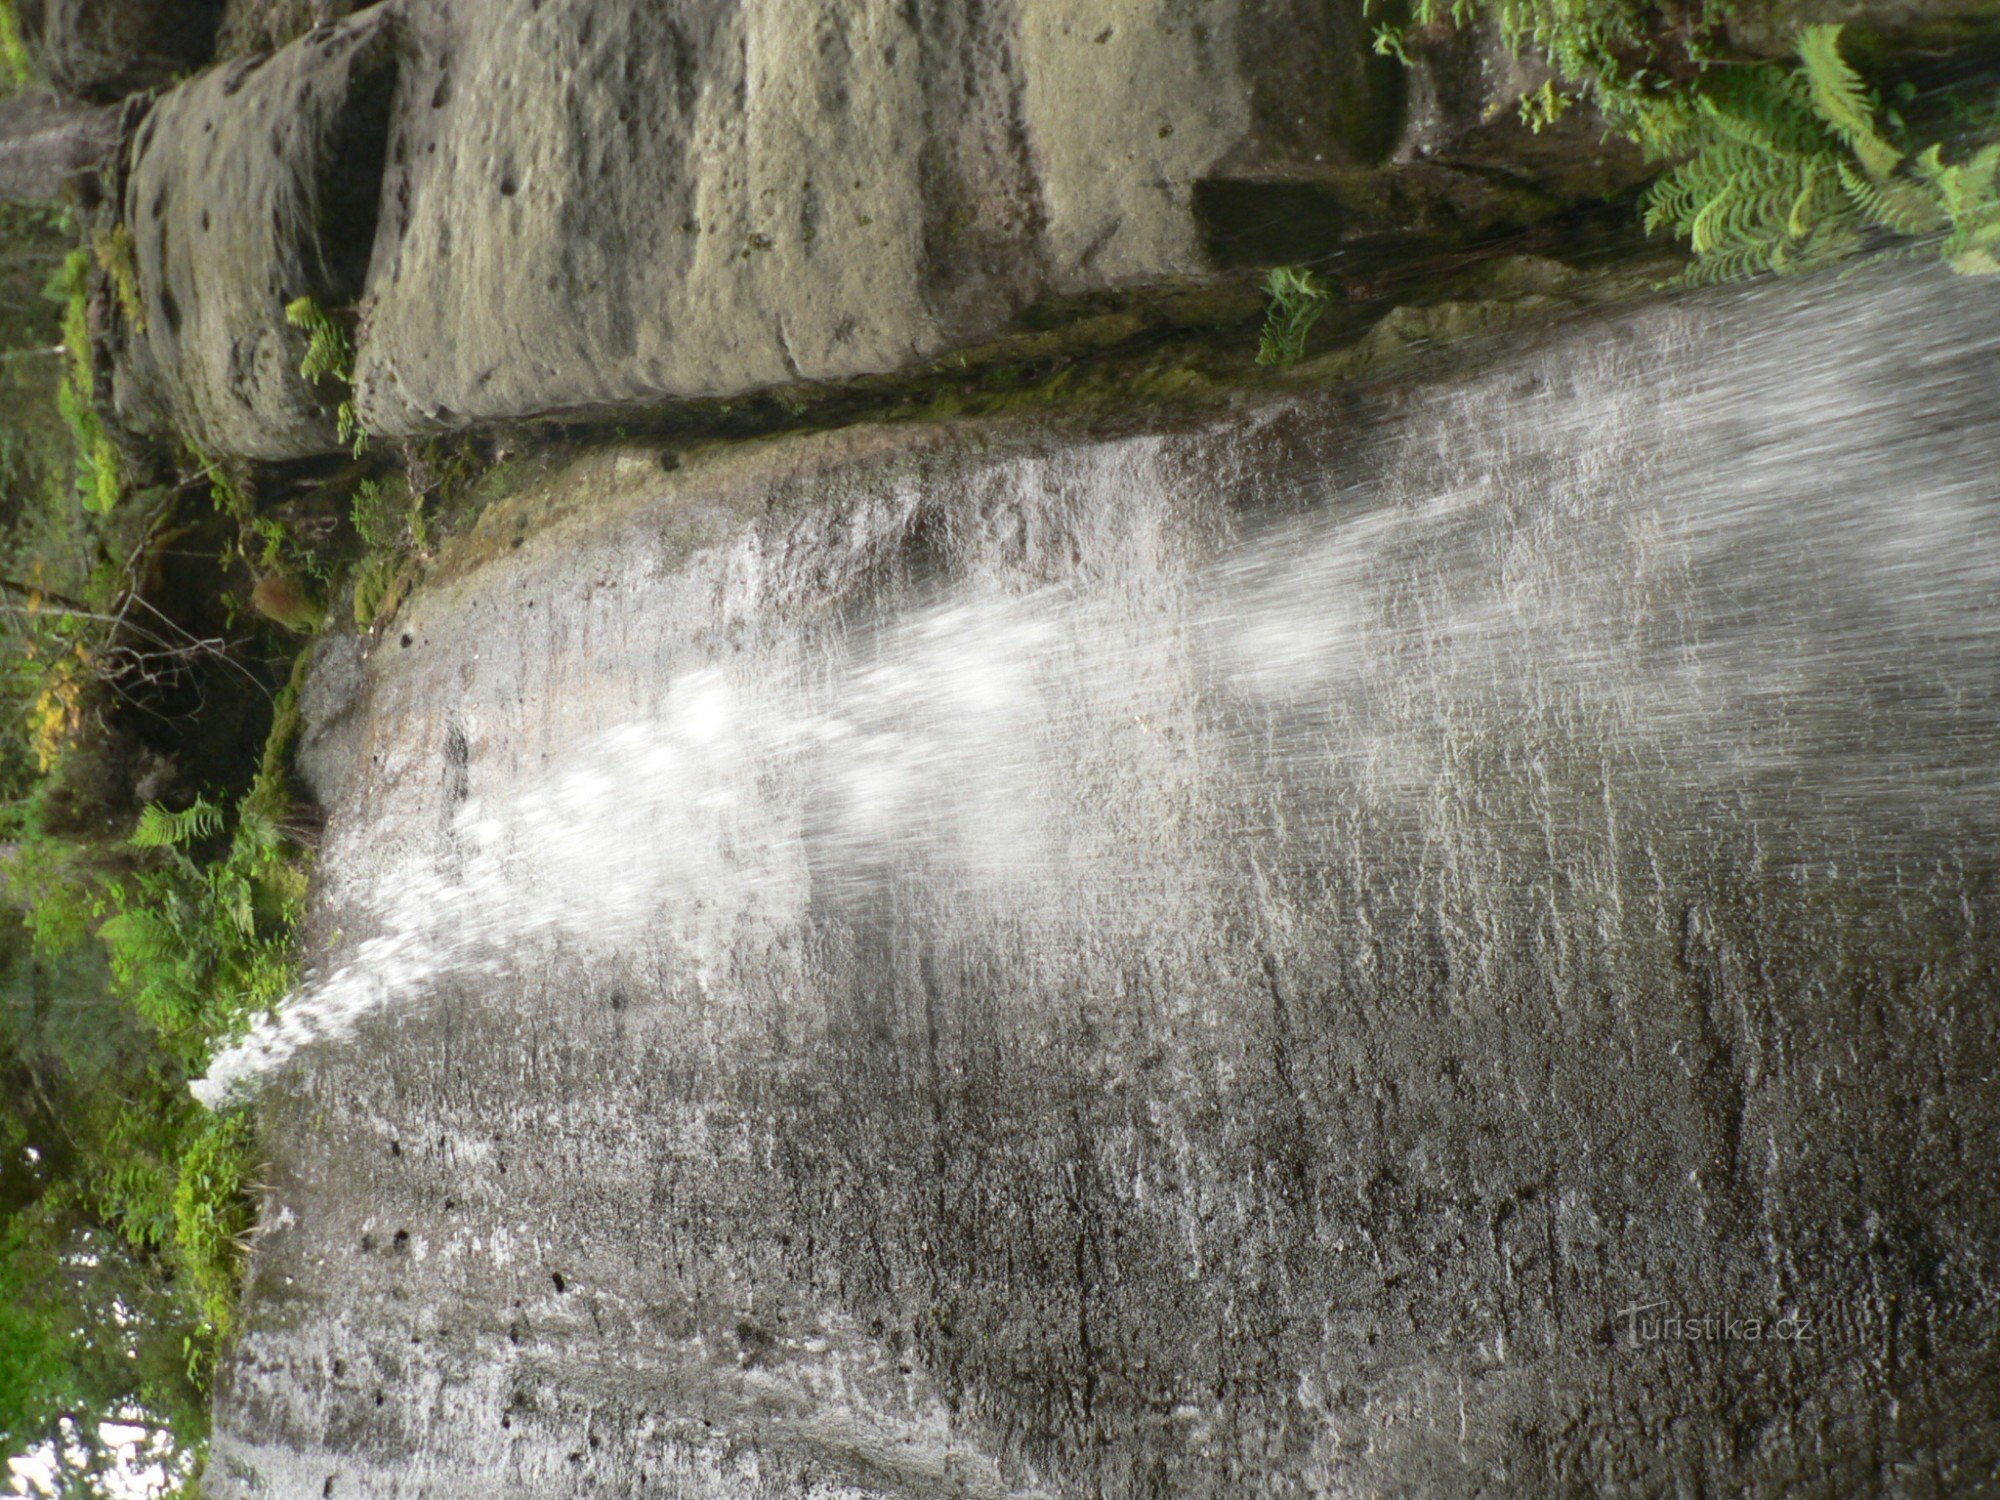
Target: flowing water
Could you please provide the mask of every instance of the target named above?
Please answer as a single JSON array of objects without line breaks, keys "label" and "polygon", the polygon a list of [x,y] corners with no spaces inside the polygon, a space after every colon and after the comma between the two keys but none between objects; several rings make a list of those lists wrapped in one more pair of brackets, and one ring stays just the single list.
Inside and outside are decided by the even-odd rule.
[{"label": "flowing water", "polygon": [[[243,1338],[226,1374],[211,1487],[359,1482],[372,1493],[623,1492],[1256,1494],[1852,1483],[1919,1455],[1941,1484],[1972,1482],[2000,1447],[1995,878],[2000,825],[2000,300],[1982,283],[1905,270],[1664,303],[1544,330],[1468,374],[1243,404],[1227,414],[1095,435],[1048,419],[828,435],[683,465],[582,468],[560,482],[589,503],[480,571],[431,584],[380,641],[331,647],[309,705],[331,819],[319,874],[320,970],[200,1085],[210,1101],[261,1089],[278,1150]],[[1811,1346],[1627,1347],[1621,1308],[1816,1319]]]},{"label": "flowing water", "polygon": [[[1989,857],[2000,822],[2000,424],[1990,415],[2000,328],[1984,289],[1917,283],[1746,296],[1666,325],[1642,348],[1572,338],[1524,366],[1416,404],[1366,469],[1270,477],[1270,493],[1237,515],[1206,514],[1200,493],[1156,493],[1140,442],[1023,468],[1017,505],[960,511],[947,495],[903,494],[862,533],[805,541],[865,556],[932,523],[951,563],[825,621],[739,641],[653,686],[654,710],[577,736],[547,762],[455,807],[445,846],[381,871],[373,899],[387,928],[219,1063],[201,1091],[211,1101],[367,1013],[420,1000],[440,972],[501,967],[518,944],[551,935],[599,952],[667,938],[693,975],[709,973],[746,934],[796,930],[813,902],[854,900],[902,881],[1056,950],[1092,932],[1130,938],[1170,921],[1193,888],[1428,852],[1459,865],[1525,849],[1591,865],[1608,912],[1622,908],[1620,834],[1660,846],[1747,844],[1759,880],[1910,882]],[[752,551],[717,564],[746,614],[791,581]],[[1492,889],[1476,900],[1533,900],[1532,890]]]}]

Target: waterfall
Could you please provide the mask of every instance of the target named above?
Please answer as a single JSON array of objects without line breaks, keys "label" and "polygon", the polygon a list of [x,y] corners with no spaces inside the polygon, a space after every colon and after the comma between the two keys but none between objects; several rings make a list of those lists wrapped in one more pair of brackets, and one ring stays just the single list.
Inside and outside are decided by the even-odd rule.
[{"label": "waterfall", "polygon": [[1561,333],[1485,372],[1408,391],[1355,419],[1262,411],[1248,430],[1315,424],[1297,466],[1207,453],[1201,436],[1128,436],[853,486],[792,519],[741,525],[686,556],[620,555],[621,589],[564,598],[557,573],[535,613],[474,625],[456,647],[476,682],[438,760],[479,753],[455,778],[397,781],[344,807],[333,877],[376,928],[217,1063],[199,1090],[211,1103],[366,1016],[417,1005],[442,973],[502,974],[523,949],[554,940],[588,956],[657,948],[697,984],[715,985],[817,929],[921,910],[955,948],[998,944],[1047,965],[1205,929],[1239,936],[1322,927],[1349,957],[1381,921],[1438,928],[1455,976],[1487,975],[1527,934],[1616,972],[1718,892],[1893,921],[1900,901],[1950,905],[1988,875],[2000,825],[2000,519],[1990,392],[2000,321],[1985,289],[1938,275],[1883,275],[1718,295]]}]

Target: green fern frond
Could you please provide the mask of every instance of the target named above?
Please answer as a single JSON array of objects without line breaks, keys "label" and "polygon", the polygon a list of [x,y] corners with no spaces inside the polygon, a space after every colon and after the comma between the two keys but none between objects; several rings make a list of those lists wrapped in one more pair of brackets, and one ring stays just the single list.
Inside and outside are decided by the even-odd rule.
[{"label": "green fern frond", "polygon": [[336,413],[338,435],[342,443],[350,448],[354,457],[360,458],[367,449],[367,435],[360,424],[355,404],[351,398],[341,401]]},{"label": "green fern frond", "polygon": [[1873,181],[1844,162],[1838,165],[1839,180],[1847,196],[1868,221],[1893,233],[1912,236],[1944,228],[1947,219],[1933,195],[1911,182],[1894,180]]},{"label": "green fern frond", "polygon": [[[1857,255],[1903,253],[1892,240],[1917,242],[1964,274],[2000,274],[2000,105],[1988,92],[1976,107],[1951,94],[1955,138],[1981,143],[1966,160],[1947,163],[1937,145],[1912,158],[1907,122],[1843,56],[1841,25],[1812,25],[1799,30],[1793,63],[1739,63],[1711,51],[1726,6],[1697,7],[1684,33],[1663,32],[1655,0],[1410,0],[1408,30],[1395,34],[1399,52],[1427,26],[1490,21],[1515,53],[1539,52],[1558,77],[1520,105],[1523,121],[1544,124],[1559,98],[1587,99],[1612,130],[1636,144],[1645,160],[1665,168],[1646,192],[1642,210],[1648,232],[1668,233],[1688,243],[1694,258],[1681,281],[1698,284],[1808,271]],[[1298,357],[1319,303],[1280,294],[1275,277],[1261,360],[1280,364]],[[1906,80],[1892,101],[1907,105],[1917,92]]]},{"label": "green fern frond", "polygon": [[172,812],[156,803],[149,804],[143,809],[130,841],[134,847],[144,849],[180,849],[188,844],[220,833],[223,825],[223,811],[203,798],[197,798],[189,807],[179,812]]},{"label": "green fern frond", "polygon": [[1769,122],[1731,112],[1710,100],[1703,100],[1703,111],[1708,124],[1715,134],[1730,142],[1760,154],[1777,156],[1784,153],[1784,148],[1779,144],[1776,131]]},{"label": "green fern frond", "polygon": [[1266,365],[1288,366],[1302,359],[1308,334],[1329,305],[1330,294],[1317,275],[1304,267],[1286,266],[1273,269],[1265,286],[1270,301],[1256,362]]},{"label": "green fern frond", "polygon": [[1691,264],[1678,279],[1680,283],[1692,287],[1726,284],[1749,279],[1772,269],[1764,247],[1741,245],[1714,253]]},{"label": "green fern frond", "polygon": [[1870,177],[1883,178],[1895,169],[1903,154],[1878,134],[1875,122],[1878,102],[1839,51],[1841,25],[1817,25],[1803,28],[1797,48],[1816,111],[1849,147]]},{"label": "green fern frond", "polygon": [[1835,178],[1822,159],[1816,158],[1807,163],[1803,175],[1803,181],[1786,215],[1786,234],[1794,240],[1807,237],[1821,214],[1822,205],[1829,201],[1829,185]]},{"label": "green fern frond", "polygon": [[[352,389],[355,376],[355,349],[347,331],[309,296],[293,300],[285,309],[287,321],[307,334],[307,350],[300,366],[301,376],[311,382],[329,378]],[[366,450],[367,436],[361,426],[351,394],[342,398],[335,411],[339,440],[358,457]]]},{"label": "green fern frond", "polygon": [[1534,134],[1539,134],[1567,114],[1575,102],[1573,96],[1557,87],[1551,78],[1544,82],[1540,89],[1522,98],[1518,110],[1520,120]]},{"label": "green fern frond", "polygon": [[100,935],[110,946],[114,956],[134,965],[157,965],[176,958],[181,950],[180,928],[156,910],[141,907],[120,913],[108,919],[100,928]]},{"label": "green fern frond", "polygon": [[241,812],[229,859],[230,866],[254,866],[281,848],[285,837],[273,819],[246,806]]},{"label": "green fern frond", "polygon": [[1372,49],[1375,55],[1394,58],[1405,66],[1415,66],[1406,48],[1406,34],[1402,27],[1387,23],[1375,25],[1372,36]]},{"label": "green fern frond", "polygon": [[1918,159],[1916,169],[1936,193],[1940,210],[1951,226],[1939,252],[1959,274],[1980,275],[2000,274],[2000,193],[1996,193],[1996,177],[2000,177],[2000,141],[1986,146],[1965,163],[1944,164],[1939,147],[1933,146]]},{"label": "green fern frond", "polygon": [[307,351],[300,367],[300,374],[309,381],[330,378],[352,383],[354,353],[352,343],[345,331],[309,295],[290,302],[285,309],[287,321],[307,334]]}]

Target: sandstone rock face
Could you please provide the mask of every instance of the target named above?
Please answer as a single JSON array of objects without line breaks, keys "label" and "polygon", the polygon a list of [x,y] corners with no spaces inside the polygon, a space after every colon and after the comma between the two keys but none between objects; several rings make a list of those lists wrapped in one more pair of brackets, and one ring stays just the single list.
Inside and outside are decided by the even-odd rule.
[{"label": "sandstone rock face", "polygon": [[[147,320],[116,353],[120,412],[138,431],[193,435],[208,451],[280,459],[333,447],[326,407],[346,392],[306,389],[290,372],[303,343],[282,321],[283,298],[309,291],[358,326],[356,401],[366,429],[393,438],[545,414],[597,414],[906,369],[999,335],[1036,309],[1136,300],[1225,272],[1307,259],[1359,282],[1430,250],[1460,248],[1635,184],[1646,167],[1579,108],[1539,135],[1519,122],[1516,105],[1546,74],[1508,54],[1490,25],[1428,36],[1411,71],[1372,55],[1360,0],[950,0],[393,0],[311,32],[267,61],[242,60],[163,99],[137,140],[124,213],[145,250]],[[1991,32],[1990,8],[1964,1],[1830,4],[1816,11],[1900,47]],[[1799,18],[1785,8],[1741,14],[1739,45],[1779,45]]]},{"label": "sandstone rock face", "polygon": [[[551,411],[603,409],[900,369],[995,332],[1038,299],[1127,292],[1201,274],[1214,266],[1196,190],[1209,177],[1278,178],[1362,167],[1388,146],[1398,84],[1369,56],[1357,7],[1296,0],[1281,6],[1180,0],[907,6],[888,1],[401,0],[305,38],[267,63],[204,80],[163,101],[138,143],[126,212],[148,249],[148,327],[134,338],[124,410],[156,433],[183,426],[215,448],[271,458],[329,446],[305,393],[283,377],[282,297],[317,284],[361,308],[360,413],[369,430],[390,436]],[[343,118],[373,114],[378,74],[354,63],[380,46],[394,75],[393,108],[377,142],[380,194],[340,225],[308,210],[328,172],[367,169],[335,135]],[[359,284],[311,274],[318,234],[373,240]]]},{"label": "sandstone rock face", "polygon": [[598,453],[496,507],[382,634],[331,642],[308,685],[306,761],[332,814],[316,873],[320,1000],[363,999],[264,1096],[272,1173],[239,1336],[223,1369],[208,1492],[220,1496],[1136,1497],[1981,1492],[2000,1464],[1998,954],[2000,694],[1989,372],[2000,332],[1990,291],[1932,267],[1652,308],[1555,331],[1449,383],[1278,400],[1113,436],[1043,420],[860,429],[693,455],[666,474],[657,451]]}]

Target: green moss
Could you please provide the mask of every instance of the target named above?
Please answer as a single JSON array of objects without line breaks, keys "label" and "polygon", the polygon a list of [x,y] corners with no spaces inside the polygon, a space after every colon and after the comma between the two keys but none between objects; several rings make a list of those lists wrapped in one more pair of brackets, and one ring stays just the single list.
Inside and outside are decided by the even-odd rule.
[{"label": "green moss", "polygon": [[291,766],[303,728],[300,697],[311,663],[311,652],[301,652],[294,662],[290,676],[273,701],[273,722],[263,749],[257,774],[242,804],[245,812],[278,824],[288,815],[292,801]]},{"label": "green moss", "polygon": [[36,81],[32,58],[25,43],[15,0],[0,0],[0,92],[13,92],[32,87]]},{"label": "green moss", "polygon": [[145,311],[139,283],[135,245],[129,226],[121,222],[108,229],[99,230],[92,237],[93,258],[109,279],[113,292],[130,328],[136,332],[143,332],[146,326]]},{"label": "green moss", "polygon": [[255,1223],[253,1184],[258,1168],[254,1131],[246,1114],[238,1112],[212,1114],[205,1119],[179,1159],[173,1193],[173,1243],[192,1299],[216,1339],[226,1338],[233,1324],[248,1236]]},{"label": "green moss", "polygon": [[108,514],[125,494],[122,458],[105,429],[95,406],[96,375],[93,342],[89,329],[88,300],[91,254],[81,247],[70,255],[51,282],[51,293],[64,301],[62,328],[68,373],[58,391],[58,408],[71,433],[74,449],[76,495],[85,509],[99,515]]},{"label": "green moss", "polygon": [[383,615],[396,591],[396,585],[403,568],[401,559],[388,555],[372,555],[356,565],[353,576],[352,612],[355,626],[367,630]]}]

